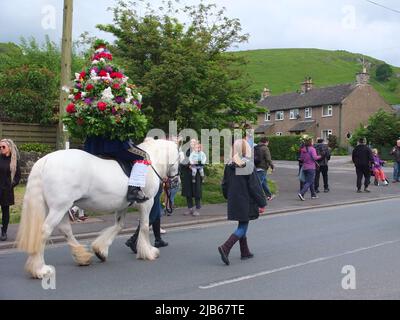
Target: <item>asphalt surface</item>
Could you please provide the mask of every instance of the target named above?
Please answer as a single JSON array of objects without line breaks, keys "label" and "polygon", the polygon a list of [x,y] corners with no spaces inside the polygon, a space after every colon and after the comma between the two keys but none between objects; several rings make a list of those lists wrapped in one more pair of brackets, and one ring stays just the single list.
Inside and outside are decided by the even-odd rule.
[{"label": "asphalt surface", "polygon": [[[56,290],[43,290],[40,280],[34,280],[24,273],[25,254],[3,250],[0,254],[0,299],[76,299],[207,300],[328,299],[400,299],[400,218],[398,210],[400,198],[370,203],[304,211],[265,217],[251,223],[248,236],[250,247],[256,258],[241,262],[238,245],[231,252],[231,266],[225,266],[220,259],[217,248],[236,227],[232,222],[172,229],[163,237],[171,244],[161,250],[161,257],[154,262],[136,260],[134,256],[124,244],[126,236],[118,237],[111,248],[108,261],[102,264],[94,258],[94,263],[88,267],[76,267],[71,257],[67,246],[60,244],[46,249],[46,262],[56,268]],[[354,266],[356,290],[343,290],[342,281],[346,275],[342,273],[343,266]]]}]

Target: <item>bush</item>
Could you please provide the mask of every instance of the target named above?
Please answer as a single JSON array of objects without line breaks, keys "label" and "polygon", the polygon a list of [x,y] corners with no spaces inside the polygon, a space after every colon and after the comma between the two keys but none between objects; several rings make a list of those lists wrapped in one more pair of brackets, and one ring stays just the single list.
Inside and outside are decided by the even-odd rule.
[{"label": "bush", "polygon": [[376,79],[381,82],[388,81],[393,74],[393,70],[390,65],[386,64],[382,64],[378,66],[376,70]]},{"label": "bush", "polygon": [[19,150],[21,151],[30,152],[36,152],[46,154],[50,153],[54,151],[50,146],[44,144],[38,143],[27,143],[19,146]]},{"label": "bush", "polygon": [[[290,161],[297,160],[298,152],[302,137],[300,136],[268,136],[269,142],[269,147],[271,154],[273,160],[286,160]],[[255,138],[255,143],[259,143],[260,137]]]},{"label": "bush", "polygon": [[336,148],[338,149],[334,149],[332,153],[333,156],[345,156],[349,154],[348,150],[344,148]]}]

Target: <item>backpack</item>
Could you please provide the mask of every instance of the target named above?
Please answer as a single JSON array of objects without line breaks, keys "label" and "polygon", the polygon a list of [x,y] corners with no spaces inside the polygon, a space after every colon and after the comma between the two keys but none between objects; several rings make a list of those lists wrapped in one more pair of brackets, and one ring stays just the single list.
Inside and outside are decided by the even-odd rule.
[{"label": "backpack", "polygon": [[262,161],[263,157],[263,155],[262,151],[261,146],[257,145],[254,148],[254,163],[256,167],[260,165]]}]

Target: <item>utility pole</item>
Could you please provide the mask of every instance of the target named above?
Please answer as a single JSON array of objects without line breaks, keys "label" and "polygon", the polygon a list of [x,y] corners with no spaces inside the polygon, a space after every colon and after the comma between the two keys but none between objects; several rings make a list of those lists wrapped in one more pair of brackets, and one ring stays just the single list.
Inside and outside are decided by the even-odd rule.
[{"label": "utility pole", "polygon": [[61,86],[60,90],[59,113],[59,121],[57,133],[57,149],[65,149],[66,143],[66,135],[64,131],[64,127],[61,119],[64,113],[67,104],[68,94],[61,89],[65,86],[68,86],[71,79],[72,51],[72,31],[73,9],[73,0],[64,0],[63,19],[63,32],[62,36],[61,57]]}]

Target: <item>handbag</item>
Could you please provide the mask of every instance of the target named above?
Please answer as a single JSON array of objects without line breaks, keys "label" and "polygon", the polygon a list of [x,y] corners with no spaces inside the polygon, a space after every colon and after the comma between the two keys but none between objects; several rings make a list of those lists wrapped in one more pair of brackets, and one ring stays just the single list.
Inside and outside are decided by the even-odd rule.
[{"label": "handbag", "polygon": [[304,172],[303,167],[301,167],[299,173],[299,179],[301,182],[305,182],[305,176]]}]

